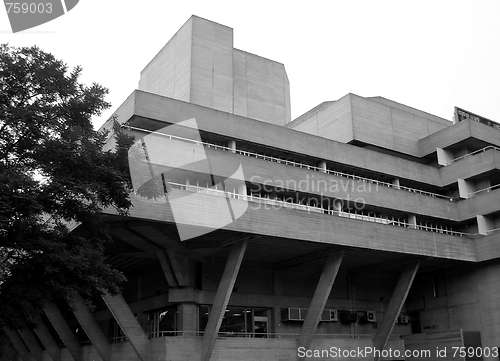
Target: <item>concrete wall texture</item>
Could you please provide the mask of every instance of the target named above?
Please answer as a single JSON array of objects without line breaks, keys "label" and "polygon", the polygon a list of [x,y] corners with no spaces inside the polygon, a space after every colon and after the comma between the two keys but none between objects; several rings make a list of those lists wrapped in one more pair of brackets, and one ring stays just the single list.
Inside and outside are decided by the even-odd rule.
[{"label": "concrete wall texture", "polygon": [[446,120],[410,107],[380,97],[370,98],[364,98],[350,93],[336,101],[324,103],[291,122],[288,127],[293,129],[345,143],[356,141],[393,151],[413,156],[420,157],[419,140],[453,124]]},{"label": "concrete wall texture", "polygon": [[141,73],[139,89],[145,91],[235,114],[283,126],[291,120],[289,81],[283,64],[233,48],[233,29],[193,15],[146,67]]}]

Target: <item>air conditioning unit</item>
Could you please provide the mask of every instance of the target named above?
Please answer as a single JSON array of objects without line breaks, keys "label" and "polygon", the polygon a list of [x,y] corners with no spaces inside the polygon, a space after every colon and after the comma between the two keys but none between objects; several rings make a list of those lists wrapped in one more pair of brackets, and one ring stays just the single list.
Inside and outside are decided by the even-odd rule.
[{"label": "air conditioning unit", "polygon": [[358,317],[358,316],[357,312],[346,311],[340,313],[340,319],[341,323],[345,324],[354,323],[357,321]]},{"label": "air conditioning unit", "polygon": [[302,321],[300,309],[298,308],[286,308],[281,310],[281,321]]},{"label": "air conditioning unit", "polygon": [[330,310],[328,309],[324,309],[321,315],[320,320],[321,321],[331,321],[331,317]]},{"label": "air conditioning unit", "polygon": [[367,311],[366,315],[368,323],[369,322],[377,322],[376,319],[376,313],[377,312],[369,310],[371,311]]},{"label": "air conditioning unit", "polygon": [[[306,308],[285,308],[281,310],[281,321],[304,321],[307,315],[308,309]],[[338,321],[338,315],[337,310],[324,309],[320,317],[320,321],[325,322]]]},{"label": "air conditioning unit", "polygon": [[308,309],[304,308],[286,308],[281,310],[281,320],[284,321],[304,321],[306,317]]},{"label": "air conditioning unit", "polygon": [[400,315],[398,318],[398,323],[401,324],[407,324],[409,323],[409,319],[408,315]]}]

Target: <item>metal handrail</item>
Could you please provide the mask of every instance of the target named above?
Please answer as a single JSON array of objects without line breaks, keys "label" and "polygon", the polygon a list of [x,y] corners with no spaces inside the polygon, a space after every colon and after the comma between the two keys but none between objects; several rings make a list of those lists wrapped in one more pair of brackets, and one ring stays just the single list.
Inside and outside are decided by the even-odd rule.
[{"label": "metal handrail", "polygon": [[[278,333],[268,332],[260,334],[256,333],[240,332],[242,333],[230,332],[218,332],[218,338],[231,337],[255,337],[255,335],[261,336],[263,335],[274,338],[298,338],[299,334],[297,333]],[[158,331],[156,332],[151,332],[147,334],[149,338],[173,336],[188,336],[199,337],[204,335],[204,331]],[[314,337],[338,339],[373,339],[376,334],[345,334],[315,333]],[[391,334],[390,339],[398,339],[402,336],[398,334]]]},{"label": "metal handrail", "polygon": [[274,206],[279,206],[285,208],[296,209],[309,212],[328,214],[332,215],[336,215],[340,217],[360,220],[383,224],[429,231],[458,236],[472,236],[472,234],[450,230],[448,230],[441,228],[418,225],[372,216],[359,215],[359,214],[306,205],[274,199],[259,197],[251,195],[247,195],[215,189],[183,184],[172,182],[167,183],[175,188],[190,191],[194,190],[198,193],[205,193],[211,195],[222,196],[226,197],[226,195],[232,198],[252,201],[258,203],[262,203]]},{"label": "metal handrail", "polygon": [[462,159],[464,159],[470,156],[475,155],[479,153],[481,153],[491,149],[498,151],[500,151],[500,148],[499,148],[495,146],[488,146],[478,150],[464,155],[454,159],[448,162],[446,165],[448,165]]},{"label": "metal handrail", "polygon": [[181,137],[157,132],[131,126],[121,126],[127,128],[159,135],[164,136],[170,139],[176,139],[193,143],[197,145],[203,145],[204,147],[217,149],[231,152],[238,154],[274,162],[296,167],[309,169],[350,179],[363,181],[383,186],[390,188],[404,190],[410,192],[443,199],[452,200],[450,197],[439,194],[408,187],[380,181],[347,173],[325,169],[298,162],[288,160],[242,150],[236,149],[214,144]]},{"label": "metal handrail", "polygon": [[488,234],[492,233],[496,233],[496,232],[500,231],[500,228],[495,228],[497,229],[493,229],[486,232]]},{"label": "metal handrail", "polygon": [[472,192],[468,195],[473,195],[484,192],[489,192],[495,189],[500,188],[500,184],[492,186],[473,192]]}]

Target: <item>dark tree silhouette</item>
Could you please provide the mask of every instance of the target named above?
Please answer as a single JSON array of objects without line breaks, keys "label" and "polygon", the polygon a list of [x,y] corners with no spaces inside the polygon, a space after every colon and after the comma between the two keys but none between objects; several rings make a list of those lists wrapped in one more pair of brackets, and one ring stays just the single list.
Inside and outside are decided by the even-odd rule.
[{"label": "dark tree silhouette", "polygon": [[[36,47],[16,48],[5,44],[0,47],[0,324],[17,324],[38,313],[45,302],[62,301],[71,303],[73,295],[77,293],[87,299],[104,291],[116,293],[125,277],[105,263],[104,246],[110,237],[100,215],[103,207],[115,207],[120,214],[126,214],[130,204],[129,193],[131,189],[128,171],[127,151],[133,141],[115,125],[114,132],[116,146],[114,151],[104,151],[103,147],[110,133],[94,131],[91,118],[110,106],[104,99],[109,90],[97,84],[87,86],[79,82],[81,68],[77,67],[69,71],[64,63]],[[76,231],[70,232],[70,225],[79,225]]]}]

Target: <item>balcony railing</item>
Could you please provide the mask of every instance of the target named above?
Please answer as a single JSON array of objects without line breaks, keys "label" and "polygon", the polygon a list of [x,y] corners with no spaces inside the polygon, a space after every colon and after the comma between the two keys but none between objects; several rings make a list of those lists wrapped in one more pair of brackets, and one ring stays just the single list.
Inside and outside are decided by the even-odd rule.
[{"label": "balcony railing", "polygon": [[471,196],[476,195],[485,192],[489,192],[493,190],[498,189],[500,188],[500,184],[496,184],[498,185],[491,186],[474,192],[472,192],[468,195]]},{"label": "balcony railing", "polygon": [[447,196],[422,190],[380,181],[373,179],[334,170],[324,169],[306,164],[276,157],[266,155],[237,149],[233,149],[228,147],[194,140],[162,133],[151,131],[144,129],[130,126],[126,126],[126,128],[150,133],[166,137],[170,139],[175,139],[193,143],[197,145],[202,145],[207,148],[231,152],[242,155],[255,158],[295,167],[308,169],[333,175],[349,179],[357,180],[382,186],[432,197],[444,199],[452,201],[453,199]]},{"label": "balcony railing", "polygon": [[482,153],[488,150],[493,149],[493,150],[500,151],[500,148],[499,148],[495,146],[489,146],[485,147],[476,151],[469,153],[454,159],[448,162],[446,165],[448,165],[460,160],[465,159],[469,157],[477,154]]},{"label": "balcony railing", "polygon": [[[218,338],[232,337],[263,338],[286,338],[297,339],[300,335],[297,333],[275,333],[269,332],[265,333],[233,332],[218,332]],[[314,333],[314,338],[343,339],[373,339],[376,334],[341,334],[319,333]],[[148,334],[149,338],[163,337],[182,336],[201,337],[205,333],[202,331],[160,331]],[[394,340],[402,338],[399,334],[391,334],[390,339]]]},{"label": "balcony railing", "polygon": [[499,232],[500,232],[500,228],[497,228],[490,230],[486,232],[488,235],[493,234]]},{"label": "balcony railing", "polygon": [[473,236],[469,233],[459,232],[441,227],[433,226],[426,226],[418,224],[413,224],[405,221],[395,220],[374,216],[370,216],[313,206],[262,197],[251,195],[247,195],[215,189],[177,183],[171,182],[167,182],[174,188],[193,192],[225,197],[227,196],[231,198],[245,200],[272,206],[275,210],[282,208],[295,209],[303,211],[326,214],[347,218],[395,226],[427,231],[456,236]]}]

